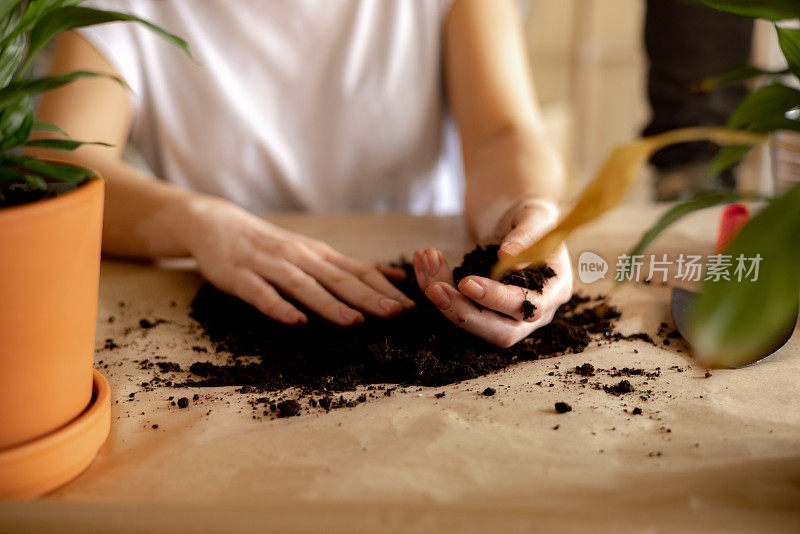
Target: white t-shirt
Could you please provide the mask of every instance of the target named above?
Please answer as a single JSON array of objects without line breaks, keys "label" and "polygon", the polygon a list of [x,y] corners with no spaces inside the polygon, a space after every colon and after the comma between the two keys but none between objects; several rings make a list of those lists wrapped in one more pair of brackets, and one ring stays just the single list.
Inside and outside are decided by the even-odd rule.
[{"label": "white t-shirt", "polygon": [[320,212],[363,211],[377,212],[456,213],[462,209],[463,182],[458,141],[447,116],[442,77],[441,40],[443,21],[453,0],[96,0],[86,5],[131,13],[156,23],[187,40],[197,62],[140,25],[129,23],[114,23],[82,29],[80,33],[104,54],[131,86],[136,116],[130,140],[156,175],[179,186],[223,197],[257,213],[296,210]]}]

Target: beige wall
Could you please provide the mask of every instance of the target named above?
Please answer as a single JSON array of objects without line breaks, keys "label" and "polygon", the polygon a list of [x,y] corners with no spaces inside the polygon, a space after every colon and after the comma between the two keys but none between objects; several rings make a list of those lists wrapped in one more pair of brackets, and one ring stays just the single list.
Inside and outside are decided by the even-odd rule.
[{"label": "beige wall", "polygon": [[[613,147],[636,137],[647,122],[649,113],[646,97],[646,60],[643,45],[644,0],[530,0],[526,30],[534,78],[546,123],[570,170],[570,193],[573,198],[596,170]],[[741,189],[770,192],[771,174],[766,150],[754,150],[737,172]],[[754,36],[753,61],[762,67],[776,69],[784,66],[772,25],[759,20]],[[641,180],[633,197],[643,200],[649,197],[647,180]]]},{"label": "beige wall", "polygon": [[618,144],[635,138],[647,120],[645,93],[645,64],[642,43],[643,0],[531,0],[526,29],[534,76],[545,119],[566,159],[572,179],[572,191],[578,189],[598,166],[612,147]]}]

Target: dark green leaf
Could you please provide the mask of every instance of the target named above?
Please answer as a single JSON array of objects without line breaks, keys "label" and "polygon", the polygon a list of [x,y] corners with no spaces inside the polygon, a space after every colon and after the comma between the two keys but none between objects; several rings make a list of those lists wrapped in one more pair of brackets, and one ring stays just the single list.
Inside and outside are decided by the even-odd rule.
[{"label": "dark green leaf", "polygon": [[776,27],[780,47],[792,73],[800,79],[800,29],[791,29]]},{"label": "dark green leaf", "polygon": [[24,174],[24,179],[27,183],[41,190],[47,190],[47,183],[42,177],[34,175]]},{"label": "dark green leaf", "polygon": [[775,117],[784,117],[788,111],[800,105],[800,90],[776,83],[761,88],[748,95],[733,112],[728,120],[727,127],[736,129],[745,128],[760,133],[766,133],[770,130],[762,126],[774,121]]},{"label": "dark green leaf", "polygon": [[760,76],[781,76],[787,74],[789,70],[772,71],[766,70],[750,65],[745,65],[728,71],[717,76],[706,78],[697,83],[691,85],[691,89],[697,92],[707,92],[722,86],[745,81]]},{"label": "dark green leaf", "polygon": [[33,108],[31,99],[27,97],[19,99],[0,111],[0,152],[19,146],[28,139],[32,127],[33,119]]},{"label": "dark green leaf", "polygon": [[24,181],[24,174],[15,168],[4,165],[0,165],[0,183],[16,182],[20,182]]},{"label": "dark green leaf", "polygon": [[781,336],[782,331],[797,313],[800,288],[800,186],[796,186],[784,196],[775,200],[745,225],[726,252],[735,260],[740,254],[745,258],[761,257],[758,279],[754,281],[744,280],[740,282],[732,275],[730,280],[706,281],[697,301],[693,318],[693,334],[697,355],[711,365],[735,367],[751,363]]},{"label": "dark green leaf", "polygon": [[113,145],[102,142],[86,142],[69,139],[39,139],[35,140],[26,141],[25,146],[39,147],[58,150],[72,151],[84,145],[97,145],[109,147]]},{"label": "dark green leaf", "polygon": [[3,39],[4,45],[0,47],[0,87],[4,87],[10,82],[17,71],[24,56],[26,41],[24,34],[17,34],[9,36],[17,25],[22,15],[22,8],[19,4],[11,9],[12,10],[0,18],[0,35]]},{"label": "dark green leaf", "polygon": [[2,34],[6,37],[0,43],[0,48],[4,47],[10,40],[18,36],[23,35],[34,27],[37,22],[47,14],[55,9],[66,6],[75,5],[85,0],[29,0],[24,7],[24,13],[18,23],[14,25],[13,32]]},{"label": "dark green leaf", "polygon": [[[748,95],[739,105],[730,116],[727,126],[733,129],[745,129],[759,133],[767,133],[778,130],[800,130],[800,123],[786,118],[786,113],[800,105],[800,90],[777,83],[762,87]],[[722,149],[712,161],[707,172],[707,177],[712,177],[738,162],[751,148],[746,146],[729,146]]]},{"label": "dark green leaf", "polygon": [[60,181],[67,182],[81,182],[87,179],[95,177],[95,175],[92,171],[74,165],[42,161],[36,158],[27,156],[14,156],[4,155],[2,163],[6,165],[10,164],[15,165],[37,174]]},{"label": "dark green leaf", "polygon": [[694,0],[714,9],[752,18],[761,18],[769,20],[780,20],[796,18],[800,18],[800,3],[796,0]]},{"label": "dark green leaf", "polygon": [[103,77],[112,79],[124,85],[126,84],[121,78],[107,74],[85,71],[77,71],[71,73],[36,79],[28,80],[18,80],[8,85],[7,87],[0,89],[0,108],[3,108],[19,98],[45,92],[62,86],[81,78]]},{"label": "dark green leaf", "polygon": [[751,146],[741,145],[729,145],[731,146],[722,147],[711,161],[706,172],[706,179],[712,178],[740,161],[752,148]]},{"label": "dark green leaf", "polygon": [[33,124],[33,131],[47,131],[60,133],[66,137],[70,137],[67,132],[66,132],[58,126],[48,122],[43,121],[35,120]]},{"label": "dark green leaf", "polygon": [[30,37],[28,55],[23,65],[23,69],[27,66],[34,55],[54,37],[64,31],[76,28],[111,22],[120,21],[136,22],[144,25],[171,43],[179,47],[191,56],[187,43],[182,39],[147,21],[138,17],[124,13],[72,6],[68,6],[53,10],[36,23],[31,32]]},{"label": "dark green leaf", "polygon": [[18,7],[22,0],[0,0],[0,19],[5,18],[14,8]]},{"label": "dark green leaf", "polygon": [[720,192],[707,192],[701,193],[690,199],[675,205],[665,212],[653,226],[643,234],[639,241],[627,254],[631,256],[643,254],[649,244],[668,227],[683,217],[693,212],[720,204],[726,204],[744,200],[753,200],[753,195],[743,195],[738,193]]}]

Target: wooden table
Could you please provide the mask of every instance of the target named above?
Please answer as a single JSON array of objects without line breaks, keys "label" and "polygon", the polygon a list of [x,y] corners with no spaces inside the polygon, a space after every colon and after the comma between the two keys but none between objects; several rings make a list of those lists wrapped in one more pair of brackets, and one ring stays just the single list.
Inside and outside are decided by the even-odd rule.
[{"label": "wooden table", "polygon": [[[588,348],[584,353],[519,364],[496,374],[442,388],[414,388],[352,408],[285,419],[254,420],[250,406],[229,388],[188,390],[182,395],[200,394],[187,410],[170,406],[171,389],[142,390],[154,371],[141,369],[138,361],[163,356],[186,365],[201,358],[224,359],[223,355],[196,353],[193,344],[211,348],[186,313],[201,277],[180,265],[163,266],[105,261],[102,270],[96,363],[112,384],[112,432],[93,465],[76,480],[38,502],[0,503],[0,532],[63,532],[101,526],[127,532],[341,532],[435,530],[529,532],[532,528],[643,531],[799,531],[800,519],[800,342],[796,336],[782,351],[759,364],[740,370],[714,371],[711,379],[677,348],[627,342]],[[455,262],[470,245],[460,219],[398,216],[286,216],[273,218],[280,224],[327,240],[345,253],[372,260],[390,260],[421,247],[438,246]],[[658,214],[654,208],[620,209],[580,232],[570,243],[573,256],[590,249],[609,261],[612,277],[616,258]],[[635,386],[655,391],[647,403],[634,396],[616,396],[548,376],[586,362],[602,368],[623,367],[662,368],[658,379],[629,378]],[[616,290],[610,299],[624,310],[620,330],[655,332],[668,317],[668,288],[658,284],[628,284]],[[654,252],[674,254],[711,251],[718,212],[710,211],[689,218],[654,245]],[[577,287],[588,294],[608,293],[610,280]],[[163,318],[169,321],[145,331],[135,327],[140,318]],[[552,405],[562,399],[575,409],[566,415],[556,415]],[[489,385],[498,391],[488,399],[477,393]],[[105,338],[112,337],[122,348],[105,350]],[[629,414],[638,405],[643,415]]]}]

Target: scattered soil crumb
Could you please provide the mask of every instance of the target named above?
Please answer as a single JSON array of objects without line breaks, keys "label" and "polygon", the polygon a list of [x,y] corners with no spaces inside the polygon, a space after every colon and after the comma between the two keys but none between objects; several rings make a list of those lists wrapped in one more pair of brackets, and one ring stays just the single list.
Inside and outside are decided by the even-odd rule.
[{"label": "scattered soil crumb", "polygon": [[156,362],[156,364],[160,370],[160,371],[165,373],[168,372],[179,372],[182,370],[180,364],[173,362]]},{"label": "scattered soil crumb", "polygon": [[277,403],[277,417],[282,418],[295,416],[299,415],[301,411],[301,407],[300,403],[296,400],[287,400]]},{"label": "scattered soil crumb", "polygon": [[189,404],[189,401],[187,397],[181,397],[177,402],[178,407],[181,408],[187,408]]},{"label": "scattered soil crumb", "polygon": [[533,317],[535,313],[536,306],[527,300],[523,300],[521,311],[523,319],[529,319]]},{"label": "scattered soil crumb", "polygon": [[612,386],[607,385],[603,386],[604,391],[610,394],[617,395],[633,392],[634,388],[628,380],[621,380],[620,382]]},{"label": "scattered soil crumb", "polygon": [[158,319],[154,321],[151,321],[145,318],[141,318],[139,322],[139,326],[144,329],[150,329],[160,324],[163,324],[167,322],[165,319]]},{"label": "scattered soil crumb", "polygon": [[565,402],[560,401],[555,403],[555,409],[557,413],[562,414],[572,411],[572,406]]},{"label": "scattered soil crumb", "polygon": [[581,376],[595,376],[595,369],[593,365],[589,363],[584,363],[575,368],[575,373]]},{"label": "scattered soil crumb", "polygon": [[496,391],[494,388],[488,387],[484,389],[482,393],[483,396],[491,396],[495,395]]}]

